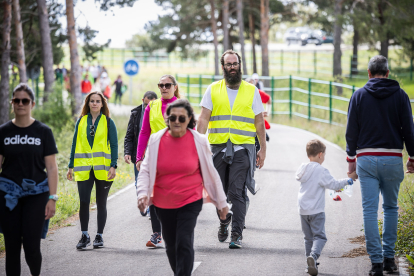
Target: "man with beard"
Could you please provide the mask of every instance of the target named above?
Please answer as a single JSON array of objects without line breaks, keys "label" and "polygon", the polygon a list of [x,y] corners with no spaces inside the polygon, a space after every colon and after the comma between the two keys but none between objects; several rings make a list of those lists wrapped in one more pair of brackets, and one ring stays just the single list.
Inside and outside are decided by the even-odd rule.
[{"label": "man with beard", "polygon": [[[221,57],[221,62],[224,79],[209,85],[201,102],[202,109],[197,126],[197,131],[204,134],[209,130],[208,138],[212,148],[214,165],[220,176],[228,201],[232,206],[232,214],[228,214],[226,220],[220,220],[220,225],[218,233],[219,242],[225,242],[228,237],[228,227],[232,221],[231,237],[229,248],[242,248],[242,234],[246,213],[246,186],[253,195],[258,191],[253,178],[255,167],[261,168],[264,164],[266,153],[265,131],[263,114],[264,110],[258,89],[253,85],[242,80],[241,59],[239,55],[232,50],[227,50]],[[261,149],[256,155],[255,142],[256,135],[258,136],[261,145]]]}]

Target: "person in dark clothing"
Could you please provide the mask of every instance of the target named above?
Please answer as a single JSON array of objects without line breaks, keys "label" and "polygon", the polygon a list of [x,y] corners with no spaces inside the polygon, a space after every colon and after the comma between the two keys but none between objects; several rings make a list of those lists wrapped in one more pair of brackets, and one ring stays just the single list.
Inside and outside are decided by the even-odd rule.
[{"label": "person in dark clothing", "polygon": [[122,92],[122,88],[123,84],[121,75],[118,75],[118,77],[115,81],[113,85],[115,85],[115,105],[118,99],[119,105],[121,105],[121,99],[123,94]]},{"label": "person in dark clothing", "polygon": [[21,250],[23,245],[26,262],[30,270],[30,274],[34,276],[40,275],[42,262],[41,245],[41,238],[46,238],[49,219],[55,215],[57,197],[58,171],[56,160],[57,149],[52,130],[46,125],[31,117],[31,112],[35,105],[33,91],[27,84],[21,83],[13,90],[11,102],[15,118],[0,126],[0,233],[3,233],[6,252],[5,269],[6,275],[21,275]]},{"label": "person in dark clothing", "polygon": [[[408,96],[395,80],[388,79],[389,73],[388,62],[385,57],[379,55],[372,58],[369,62],[368,68],[369,82],[362,88],[357,90],[350,99],[348,111],[348,120],[346,132],[347,150],[347,160],[349,164],[348,173],[356,171],[361,183],[361,190],[363,211],[364,227],[367,251],[370,256],[372,265],[369,275],[383,275],[383,271],[392,272],[398,270],[394,259],[397,236],[398,214],[398,196],[400,184],[404,178],[402,152],[405,144],[409,157],[407,164],[407,173],[414,173],[414,126],[410,101]],[[383,206],[384,220],[382,238],[382,245],[378,227],[378,206],[380,192],[383,197]]]}]

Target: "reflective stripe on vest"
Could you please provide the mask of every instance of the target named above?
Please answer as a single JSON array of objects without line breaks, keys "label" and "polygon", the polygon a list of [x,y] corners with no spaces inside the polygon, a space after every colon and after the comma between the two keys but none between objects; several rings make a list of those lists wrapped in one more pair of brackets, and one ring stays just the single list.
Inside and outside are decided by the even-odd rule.
[{"label": "reflective stripe on vest", "polygon": [[87,132],[89,129],[87,121],[88,115],[83,116],[79,122],[77,136],[74,158],[74,173],[76,181],[84,181],[89,179],[90,175],[90,170],[93,169],[95,177],[100,180],[108,181],[107,177],[111,161],[111,150],[108,141],[108,137],[107,120],[106,116],[102,114],[95,131],[93,147],[91,148],[87,139]]},{"label": "reflective stripe on vest", "polygon": [[157,100],[151,102],[150,107],[150,113],[149,117],[151,132],[151,134],[155,133],[167,127],[165,123],[164,117],[162,113],[162,103],[161,99],[157,99]]},{"label": "reflective stripe on vest", "polygon": [[244,81],[242,81],[232,108],[231,109],[227,92],[227,88],[224,80],[222,80],[211,84],[211,96],[213,104],[213,109],[209,124],[208,136],[210,144],[221,144],[225,143],[230,139],[233,144],[255,144],[256,130],[254,123],[255,121],[255,115],[252,109],[253,101],[256,87]]}]

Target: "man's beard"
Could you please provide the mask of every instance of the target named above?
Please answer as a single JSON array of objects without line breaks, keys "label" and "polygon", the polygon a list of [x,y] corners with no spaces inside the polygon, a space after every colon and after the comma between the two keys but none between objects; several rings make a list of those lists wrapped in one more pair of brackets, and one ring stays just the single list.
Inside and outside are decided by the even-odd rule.
[{"label": "man's beard", "polygon": [[[237,69],[239,70],[231,68],[229,71],[224,68],[223,69],[223,75],[228,85],[233,85],[237,84],[241,82],[242,76],[241,68]],[[231,74],[234,70],[237,73],[235,74]]]}]

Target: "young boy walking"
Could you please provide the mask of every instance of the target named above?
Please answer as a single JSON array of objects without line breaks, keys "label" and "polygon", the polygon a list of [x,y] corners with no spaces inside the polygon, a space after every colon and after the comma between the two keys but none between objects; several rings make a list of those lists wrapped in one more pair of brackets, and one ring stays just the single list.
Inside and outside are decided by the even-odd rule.
[{"label": "young boy walking", "polygon": [[348,178],[336,180],[327,169],[321,166],[324,161],[325,157],[326,146],[320,141],[315,139],[308,142],[306,146],[307,155],[310,161],[309,163],[303,163],[296,172],[296,178],[300,183],[300,189],[298,197],[298,207],[301,219],[302,230],[304,235],[305,249],[307,260],[308,268],[307,272],[311,275],[318,275],[317,261],[327,240],[325,232],[325,189],[339,190],[343,188],[347,185],[352,185],[357,176],[355,172],[348,174]]}]

